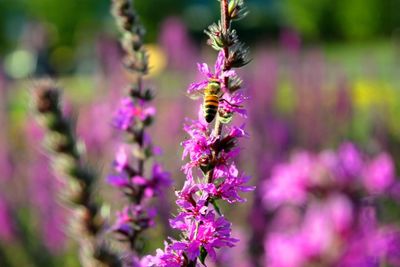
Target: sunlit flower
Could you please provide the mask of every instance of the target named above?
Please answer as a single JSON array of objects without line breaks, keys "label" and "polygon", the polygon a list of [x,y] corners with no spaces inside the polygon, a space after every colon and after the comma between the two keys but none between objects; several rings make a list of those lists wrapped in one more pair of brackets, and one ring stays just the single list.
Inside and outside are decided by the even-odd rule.
[{"label": "sunlit flower", "polygon": [[207,86],[210,81],[215,81],[221,83],[219,84],[223,84],[226,77],[232,77],[236,75],[236,72],[233,70],[224,70],[224,65],[225,55],[223,50],[221,50],[218,55],[218,57],[214,67],[214,73],[212,72],[211,71],[209,67],[206,63],[198,64],[198,68],[199,72],[205,76],[206,78],[207,79],[200,82],[197,82],[190,84],[189,89],[186,91],[190,94],[203,89]]}]

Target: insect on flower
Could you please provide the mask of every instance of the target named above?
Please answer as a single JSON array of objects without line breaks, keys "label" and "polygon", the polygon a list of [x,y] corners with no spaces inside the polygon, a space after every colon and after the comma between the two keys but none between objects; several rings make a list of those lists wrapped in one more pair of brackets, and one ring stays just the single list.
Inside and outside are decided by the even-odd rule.
[{"label": "insect on flower", "polygon": [[211,123],[214,119],[216,116],[218,110],[220,98],[221,96],[222,98],[220,82],[214,79],[210,79],[210,80],[206,86],[196,91],[189,96],[193,99],[196,99],[202,96],[203,96],[203,111],[204,117],[207,123]]},{"label": "insect on flower", "polygon": [[203,95],[203,103],[202,107],[205,120],[208,124],[212,122],[216,116],[219,106],[222,101],[230,106],[239,108],[241,106],[233,104],[223,98],[224,94],[221,89],[221,86],[219,81],[215,79],[210,79],[206,86],[192,93],[190,97],[193,99],[196,99]]}]

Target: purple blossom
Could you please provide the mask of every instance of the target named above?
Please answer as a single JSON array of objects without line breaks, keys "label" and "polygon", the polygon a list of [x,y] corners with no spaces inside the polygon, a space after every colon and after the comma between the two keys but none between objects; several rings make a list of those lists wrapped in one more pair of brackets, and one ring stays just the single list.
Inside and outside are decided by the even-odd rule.
[{"label": "purple blossom", "polygon": [[246,118],[247,116],[247,112],[245,108],[243,106],[243,102],[247,100],[248,98],[241,91],[237,91],[231,94],[226,92],[223,98],[226,101],[220,101],[220,103],[219,107],[225,112],[229,114],[237,113],[242,116]]},{"label": "purple blossom", "polygon": [[266,207],[273,209],[284,203],[301,204],[305,203],[309,195],[319,190],[365,190],[373,194],[388,192],[390,186],[395,185],[394,168],[391,158],[386,154],[382,154],[373,160],[364,160],[361,155],[353,145],[346,143],[336,152],[328,150],[317,154],[313,154],[305,152],[298,153],[294,155],[289,163],[285,164],[277,165],[272,172],[272,177],[264,183],[265,192],[263,197]]},{"label": "purple blossom", "polygon": [[159,164],[157,163],[153,165],[152,172],[150,179],[144,181],[143,185],[146,187],[145,192],[145,196],[147,197],[151,197],[162,194],[163,190],[168,187],[172,185],[172,180],[170,177],[170,173],[167,172],[163,170],[163,167]]},{"label": "purple blossom", "polygon": [[[124,206],[123,210],[117,213],[115,222],[110,230],[123,236],[120,240],[128,241],[131,249],[129,262],[128,266],[149,266],[148,258],[139,259],[137,252],[137,246],[136,242],[139,233],[154,225],[155,209],[150,208],[151,199],[162,194],[165,188],[169,187],[172,183],[169,173],[165,172],[160,164],[154,161],[147,163],[152,156],[156,156],[160,154],[160,149],[152,144],[152,140],[146,130],[151,124],[153,118],[156,112],[154,107],[149,103],[151,99],[142,89],[141,84],[137,84],[138,90],[134,92],[128,97],[123,98],[113,120],[113,124],[117,129],[125,131],[129,137],[125,145],[120,144],[113,162],[114,172],[107,177],[107,182],[120,190],[128,198],[128,203]],[[146,169],[151,166],[151,170]]]},{"label": "purple blossom", "polygon": [[151,106],[146,107],[144,102],[142,100],[138,100],[138,103],[134,103],[132,99],[128,97],[121,99],[120,106],[116,113],[114,118],[113,125],[118,129],[124,130],[128,130],[132,125],[136,119],[143,122],[150,118],[154,116],[156,112],[155,108]]},{"label": "purple blossom", "polygon": [[231,224],[223,217],[216,218],[215,213],[211,212],[195,220],[194,220],[188,216],[178,216],[179,220],[175,219],[172,225],[177,227],[178,230],[184,231],[187,235],[187,240],[175,243],[174,247],[179,247],[185,250],[190,260],[193,260],[200,255],[200,247],[203,246],[210,256],[211,258],[216,259],[215,249],[223,247],[232,247],[238,240],[230,237],[231,231]]},{"label": "purple blossom", "polygon": [[[214,69],[214,73],[212,73],[209,67],[206,63],[198,64],[198,69],[200,73],[204,75],[207,79],[200,82],[197,82],[190,84],[189,89],[186,91],[190,94],[203,89],[203,88],[207,86],[210,81],[216,81],[223,85],[224,83],[224,79],[227,77],[232,77],[236,75],[236,72],[233,70],[224,70],[224,66],[225,54],[223,50],[221,50],[218,55],[215,65]],[[226,88],[221,88],[225,91],[226,91]]]},{"label": "purple blossom", "polygon": [[348,177],[358,177],[361,173],[362,170],[364,166],[363,161],[361,154],[353,143],[346,142],[339,147],[338,152],[338,158],[340,166],[344,173],[342,174]]},{"label": "purple blossom", "polygon": [[240,196],[238,192],[251,192],[256,188],[253,186],[246,186],[245,184],[249,181],[250,177],[248,176],[239,175],[239,173],[235,165],[233,163],[229,168],[228,172],[223,171],[216,173],[214,180],[221,183],[217,185],[213,184],[209,184],[203,187],[207,193],[216,197],[221,198],[225,200],[230,203],[239,202],[243,202],[246,200]]},{"label": "purple blossom", "polygon": [[360,153],[355,146],[349,143],[345,143],[336,151],[324,151],[318,154],[303,152],[295,154],[287,164],[279,164],[273,169],[271,178],[264,183],[264,204],[267,211],[272,212],[270,227],[267,233],[265,241],[265,265],[273,267],[295,267],[318,266],[348,267],[353,266],[380,266],[383,259],[387,262],[396,266],[399,259],[397,255],[400,251],[397,245],[399,229],[395,226],[383,224],[379,220],[373,199],[368,200],[368,207],[359,197],[367,197],[371,194],[380,194],[388,191],[388,187],[394,184],[394,167],[390,156],[384,153],[371,160]]},{"label": "purple blossom", "polygon": [[130,185],[130,179],[124,176],[118,175],[109,175],[106,180],[109,184],[114,186],[118,188],[129,187]]},{"label": "purple blossom", "polygon": [[117,217],[116,221],[112,227],[111,230],[122,234],[126,236],[131,236],[135,230],[132,226],[132,224],[138,224],[138,225],[150,227],[154,225],[154,218],[157,212],[153,209],[146,209],[140,205],[131,204],[131,205],[125,207],[121,212],[117,212]]},{"label": "purple blossom", "polygon": [[[228,32],[227,26],[231,15],[227,9],[229,2],[221,3],[221,7],[223,8],[225,23],[220,22],[221,27],[227,28],[221,32],[217,25],[210,26],[208,32],[210,45],[219,52],[212,72],[207,64],[198,64],[198,71],[205,76],[205,80],[198,82],[191,83],[187,91],[189,94],[198,93],[206,88],[210,83],[214,83],[213,89],[220,99],[214,126],[206,122],[203,116],[205,107],[201,105],[198,114],[198,120],[187,120],[184,130],[190,137],[181,143],[183,147],[182,159],[190,158],[188,162],[181,167],[187,178],[182,189],[176,193],[179,212],[170,222],[171,227],[181,231],[180,240],[171,240],[165,246],[164,250],[158,250],[157,255],[153,257],[153,266],[200,266],[208,256],[213,260],[217,259],[216,250],[225,247],[233,247],[238,240],[231,236],[231,223],[224,217],[218,204],[221,199],[230,203],[246,201],[238,193],[243,192],[254,191],[254,187],[245,185],[250,178],[239,172],[234,161],[240,150],[237,146],[238,139],[246,136],[243,125],[242,127],[228,125],[232,122],[234,112],[246,117],[246,112],[242,105],[246,98],[244,94],[238,91],[241,87],[241,81],[232,68],[242,66],[247,63],[246,51],[241,44],[235,49],[225,42],[233,41],[237,37],[230,33],[225,41],[223,34]],[[242,9],[243,2],[232,2],[231,9]]]},{"label": "purple blossom", "polygon": [[148,264],[147,266],[152,267],[181,267],[186,261],[184,257],[184,252],[182,247],[174,241],[172,241],[171,245],[166,242],[165,243],[165,248],[164,250],[158,249],[155,256],[148,256],[146,257]]},{"label": "purple blossom", "polygon": [[381,154],[374,159],[364,170],[364,177],[363,181],[367,190],[371,193],[383,193],[387,188],[393,184],[395,180],[394,169],[394,164],[392,158],[387,154]]},{"label": "purple blossom", "polygon": [[[231,224],[220,212],[216,205],[216,200],[224,200],[229,203],[242,202],[246,201],[238,193],[253,191],[254,187],[246,185],[250,177],[240,173],[233,160],[238,154],[240,150],[236,147],[238,139],[247,136],[243,126],[226,126],[224,133],[216,135],[213,131],[209,130],[208,125],[200,116],[199,120],[187,120],[184,128],[190,138],[182,142],[183,150],[183,160],[188,156],[189,160],[182,168],[187,178],[182,189],[176,193],[178,199],[176,203],[180,209],[179,213],[170,222],[171,227],[182,232],[182,239],[166,245],[164,251],[159,250],[154,258],[154,266],[183,266],[173,264],[180,264],[183,255],[190,261],[196,262],[203,250],[211,259],[216,260],[216,249],[234,246],[238,240],[231,236]],[[213,170],[206,181],[205,176],[210,166]],[[237,104],[241,104],[240,99],[246,99],[241,95],[237,95]],[[207,66],[201,65],[204,73],[208,71]],[[236,109],[228,112],[241,112]],[[216,206],[210,208],[211,203]],[[217,70],[220,65],[217,63]]]},{"label": "purple blossom", "polygon": [[306,186],[309,181],[313,158],[308,154],[304,152],[294,156],[289,164],[282,164],[276,166],[272,173],[272,177],[264,183],[264,202],[266,207],[272,209],[276,208],[284,203],[300,204],[305,202],[307,198]]},{"label": "purple blossom", "polygon": [[127,156],[125,148],[121,146],[117,152],[116,155],[114,162],[114,167],[117,172],[120,173],[123,171],[128,164],[128,156]]}]

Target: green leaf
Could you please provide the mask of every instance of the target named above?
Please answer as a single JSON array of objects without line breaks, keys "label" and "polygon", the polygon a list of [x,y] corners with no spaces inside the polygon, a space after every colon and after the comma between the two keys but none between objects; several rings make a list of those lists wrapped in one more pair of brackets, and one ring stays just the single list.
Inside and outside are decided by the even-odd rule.
[{"label": "green leaf", "polygon": [[215,199],[212,199],[211,202],[214,208],[218,214],[218,215],[222,216],[222,214],[217,202]]},{"label": "green leaf", "polygon": [[200,254],[199,259],[202,264],[205,265],[205,260],[208,254],[204,247],[202,246],[200,250]]}]

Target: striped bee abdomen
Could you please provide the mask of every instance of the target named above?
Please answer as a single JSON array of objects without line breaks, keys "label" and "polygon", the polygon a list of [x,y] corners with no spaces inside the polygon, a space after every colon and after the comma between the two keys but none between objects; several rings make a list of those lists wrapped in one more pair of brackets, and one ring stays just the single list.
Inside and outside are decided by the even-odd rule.
[{"label": "striped bee abdomen", "polygon": [[217,95],[206,95],[204,98],[203,108],[205,119],[207,123],[211,123],[215,117],[218,111],[219,99]]}]

